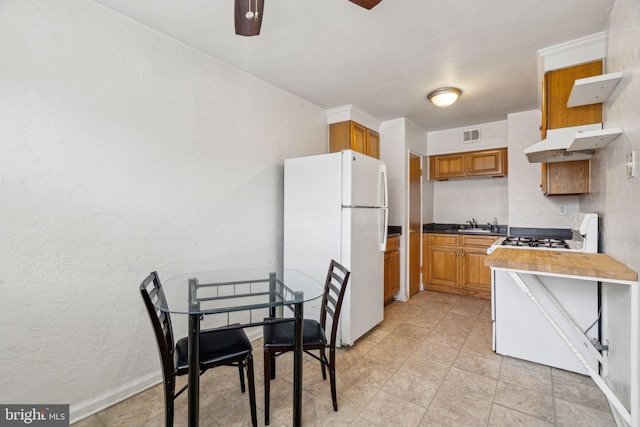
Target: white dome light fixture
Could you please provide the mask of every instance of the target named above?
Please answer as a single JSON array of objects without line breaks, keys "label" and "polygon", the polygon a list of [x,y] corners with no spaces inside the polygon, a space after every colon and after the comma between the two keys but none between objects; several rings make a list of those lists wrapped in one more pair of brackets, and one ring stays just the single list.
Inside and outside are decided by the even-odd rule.
[{"label": "white dome light fixture", "polygon": [[449,106],[453,104],[463,92],[459,89],[454,87],[442,87],[444,88],[439,88],[433,91],[427,95],[427,99],[435,105],[444,108]]}]

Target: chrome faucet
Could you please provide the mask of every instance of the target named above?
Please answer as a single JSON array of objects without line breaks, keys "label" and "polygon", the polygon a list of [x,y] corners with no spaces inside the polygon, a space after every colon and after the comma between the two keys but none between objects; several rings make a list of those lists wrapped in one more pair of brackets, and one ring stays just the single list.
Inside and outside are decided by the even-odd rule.
[{"label": "chrome faucet", "polygon": [[467,220],[466,222],[470,224],[471,226],[471,228],[477,228],[477,223],[475,219],[476,218],[472,218],[472,220]]}]

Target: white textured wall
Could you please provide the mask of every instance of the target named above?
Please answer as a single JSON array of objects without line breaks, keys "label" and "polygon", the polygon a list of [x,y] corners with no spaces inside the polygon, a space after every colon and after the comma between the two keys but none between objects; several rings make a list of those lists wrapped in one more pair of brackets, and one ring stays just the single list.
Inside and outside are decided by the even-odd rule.
[{"label": "white textured wall", "polygon": [[508,178],[478,178],[476,179],[457,179],[446,181],[433,181],[433,221],[437,223],[463,223],[474,218],[480,224],[486,224],[496,218],[499,224],[508,224],[508,211],[507,190]]},{"label": "white textured wall", "polygon": [[280,265],[282,248],[282,159],[326,151],[327,129],[323,110],[85,0],[7,0],[0,2],[0,293],[0,351],[2,384],[0,403],[70,403],[73,420],[140,389],[159,376],[159,363],[151,329],[138,292],[139,282],[153,269],[165,277],[186,271],[256,265]]},{"label": "white textured wall", "polygon": [[[635,178],[625,179],[625,155],[633,150],[640,156],[640,39],[640,3],[636,0],[616,0],[609,18],[606,72],[622,71],[625,75],[604,106],[604,128],[623,126],[623,134],[605,148],[599,151],[592,161],[592,194],[580,197],[580,209],[599,212],[601,217],[601,245],[604,252],[636,271],[640,271],[640,170]],[[629,350],[630,322],[628,288],[617,285],[605,284],[603,288],[604,308],[604,336],[610,343],[610,369],[607,381],[628,406],[630,401]]]},{"label": "white textured wall", "polygon": [[[479,124],[471,126],[431,132],[428,133],[428,146],[426,154],[430,155],[445,154],[507,147],[507,121],[501,121]],[[463,131],[477,129],[480,133],[480,137],[478,141],[467,143],[462,142]]]},{"label": "white textured wall", "polygon": [[[517,227],[570,228],[572,224],[573,216],[579,209],[579,196],[553,196],[545,197],[540,190],[541,178],[541,163],[529,163],[524,152],[525,148],[540,141],[540,133],[541,113],[538,109],[524,112],[509,114],[508,119],[509,150],[508,207],[509,225]],[[566,215],[560,215],[562,205],[566,207]]]}]

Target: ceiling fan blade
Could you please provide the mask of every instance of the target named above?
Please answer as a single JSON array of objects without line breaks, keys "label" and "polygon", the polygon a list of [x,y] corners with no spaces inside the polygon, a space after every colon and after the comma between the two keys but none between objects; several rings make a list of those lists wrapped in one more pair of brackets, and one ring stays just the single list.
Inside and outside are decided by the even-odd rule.
[{"label": "ceiling fan blade", "polygon": [[377,5],[382,1],[380,0],[348,0],[355,4],[369,10],[376,6]]},{"label": "ceiling fan blade", "polygon": [[[259,35],[262,21],[264,6],[264,0],[235,0],[234,13],[235,31],[237,35],[248,36],[254,36]],[[249,12],[256,13],[257,10],[257,19],[253,18],[247,18],[247,13]]]}]

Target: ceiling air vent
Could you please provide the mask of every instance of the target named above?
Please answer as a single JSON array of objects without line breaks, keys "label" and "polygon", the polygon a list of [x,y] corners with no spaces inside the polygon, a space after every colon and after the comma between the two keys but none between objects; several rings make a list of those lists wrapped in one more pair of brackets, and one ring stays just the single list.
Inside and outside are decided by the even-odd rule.
[{"label": "ceiling air vent", "polygon": [[471,143],[479,141],[480,132],[479,129],[473,129],[469,130],[463,131],[462,136],[462,143]]}]

